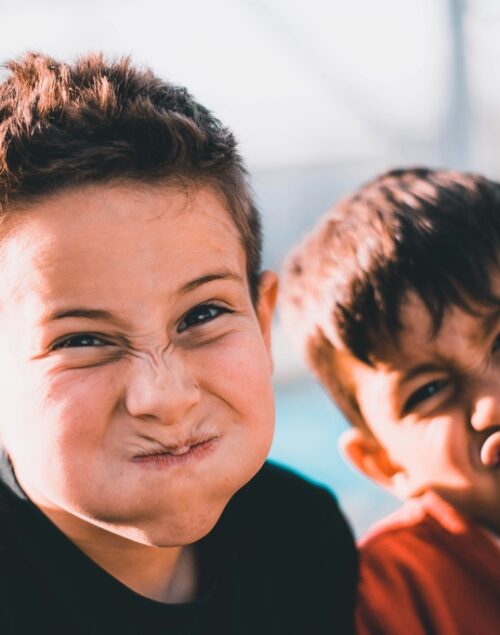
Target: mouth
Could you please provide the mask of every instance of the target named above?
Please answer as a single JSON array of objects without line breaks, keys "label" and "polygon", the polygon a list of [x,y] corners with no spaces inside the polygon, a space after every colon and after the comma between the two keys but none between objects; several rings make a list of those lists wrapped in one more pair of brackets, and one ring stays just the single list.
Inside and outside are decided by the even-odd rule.
[{"label": "mouth", "polygon": [[485,467],[492,468],[496,468],[500,467],[500,430],[498,430],[489,435],[488,437],[482,445],[480,455],[481,461]]},{"label": "mouth", "polygon": [[215,435],[203,437],[195,437],[170,445],[166,445],[156,442],[151,450],[146,450],[132,457],[133,462],[144,467],[172,467],[177,465],[181,465],[200,460],[214,449],[220,438]]}]

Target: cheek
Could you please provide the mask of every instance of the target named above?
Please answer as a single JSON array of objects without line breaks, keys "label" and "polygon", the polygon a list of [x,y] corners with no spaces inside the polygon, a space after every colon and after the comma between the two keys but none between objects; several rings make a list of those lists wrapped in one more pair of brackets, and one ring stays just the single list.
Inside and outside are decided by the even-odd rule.
[{"label": "cheek", "polygon": [[64,372],[52,375],[43,373],[38,380],[18,391],[10,405],[16,424],[7,431],[6,447],[12,458],[18,477],[31,496],[47,498],[63,507],[80,499],[92,500],[95,495],[95,481],[100,482],[111,467],[102,460],[106,450],[106,435],[110,427],[109,423],[116,403],[113,377],[107,372],[87,369],[86,371]]},{"label": "cheek", "polygon": [[269,354],[259,334],[235,333],[228,337],[216,347],[203,351],[199,364],[200,373],[198,378],[208,392],[224,400],[235,410],[244,414],[248,411],[253,413],[260,405],[264,410],[273,404],[272,377],[272,366]]},{"label": "cheek", "polygon": [[242,468],[254,473],[266,458],[271,446],[274,430],[274,398],[272,384],[272,366],[270,358],[259,332],[258,336],[235,334],[216,349],[204,352],[198,364],[203,373],[199,378],[212,412],[217,413],[215,416],[228,434],[230,453]]},{"label": "cheek", "polygon": [[436,465],[441,464],[444,469],[457,468],[461,469],[467,460],[469,444],[466,427],[460,416],[451,416],[434,418],[428,426],[426,434],[426,448]]},{"label": "cheek", "polygon": [[104,436],[113,413],[120,398],[119,369],[111,365],[99,368],[65,371],[51,381],[46,390],[43,401],[44,411],[49,415],[45,417],[48,426],[54,426],[59,436],[72,437],[80,441],[83,447],[92,443],[97,438]]},{"label": "cheek", "polygon": [[424,422],[417,422],[402,429],[398,455],[399,460],[416,484],[420,485],[442,483],[461,485],[464,477],[468,472],[469,461],[467,457],[468,447],[467,435],[462,424],[455,417],[443,416]]},{"label": "cheek", "polygon": [[5,396],[13,425],[9,425],[5,433],[7,447],[14,457],[27,463],[32,462],[40,466],[45,462],[61,469],[65,461],[73,463],[82,461],[89,447],[96,445],[103,436],[112,406],[110,399],[112,379],[103,373],[87,372],[67,372],[51,376],[45,373],[37,374],[33,371],[26,373],[27,381],[18,384],[17,388]]}]

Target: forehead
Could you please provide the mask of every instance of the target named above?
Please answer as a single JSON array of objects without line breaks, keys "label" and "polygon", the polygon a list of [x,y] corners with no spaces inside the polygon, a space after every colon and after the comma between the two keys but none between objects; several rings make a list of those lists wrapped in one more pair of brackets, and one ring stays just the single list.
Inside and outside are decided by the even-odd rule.
[{"label": "forehead", "polygon": [[125,223],[125,232],[129,230],[131,223],[152,223],[163,220],[169,222],[196,223],[195,214],[210,216],[212,221],[227,228],[236,229],[226,205],[222,199],[212,187],[194,184],[183,187],[168,183],[150,184],[130,181],[105,184],[91,184],[66,189],[25,204],[21,202],[14,205],[2,220],[2,230],[9,236],[21,233],[35,235],[45,234],[47,239],[61,237],[69,240],[73,231],[81,232],[84,225],[98,225],[113,224],[117,233]]},{"label": "forehead", "polygon": [[211,188],[181,190],[163,186],[145,186],[128,184],[113,186],[91,186],[60,193],[24,209],[20,209],[7,219],[0,260],[2,271],[1,290],[19,295],[29,291],[48,301],[55,294],[78,296],[78,300],[102,298],[109,294],[125,301],[135,291],[166,292],[212,269],[230,269],[239,274],[244,271],[245,259],[238,232],[224,205]]},{"label": "forehead", "polygon": [[[490,306],[472,305],[472,311],[467,311],[457,306],[449,306],[445,309],[442,321],[437,331],[430,313],[422,299],[415,292],[409,292],[401,307],[400,314],[401,331],[390,341],[384,341],[377,349],[375,357],[381,365],[396,368],[412,366],[420,362],[431,361],[455,361],[466,360],[468,356],[481,349],[491,336],[491,332],[497,327],[500,316],[500,306]],[[492,281],[496,286],[499,277],[497,273]]]}]

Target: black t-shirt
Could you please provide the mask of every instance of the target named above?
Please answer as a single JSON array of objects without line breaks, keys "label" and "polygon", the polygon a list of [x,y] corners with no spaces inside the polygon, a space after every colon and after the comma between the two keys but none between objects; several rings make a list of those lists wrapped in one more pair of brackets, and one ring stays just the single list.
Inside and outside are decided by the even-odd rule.
[{"label": "black t-shirt", "polygon": [[25,497],[4,458],[0,486],[0,635],[92,635],[109,634],[132,635],[346,635],[352,632],[352,619],[357,571],[357,558],[351,534],[331,495],[324,489],[307,482],[288,471],[268,464],[232,499],[213,531],[196,545],[201,576],[199,595],[196,601],[184,604],[165,604],[148,599],[132,591],[100,568],[70,541]]}]

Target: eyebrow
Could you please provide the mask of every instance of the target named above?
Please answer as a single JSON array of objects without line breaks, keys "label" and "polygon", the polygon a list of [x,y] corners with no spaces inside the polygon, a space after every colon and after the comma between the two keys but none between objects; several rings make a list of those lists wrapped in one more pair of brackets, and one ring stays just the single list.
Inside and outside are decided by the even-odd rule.
[{"label": "eyebrow", "polygon": [[242,282],[242,277],[238,274],[229,270],[222,270],[220,271],[212,272],[190,281],[182,286],[179,291],[182,295],[196,289],[203,285],[216,280],[233,280]]},{"label": "eyebrow", "polygon": [[[117,315],[108,310],[83,307],[72,307],[55,311],[49,314],[44,321],[50,322],[67,318],[77,318],[95,320],[113,321],[119,324],[123,322]],[[227,270],[209,273],[194,279],[181,286],[178,292],[183,295],[198,288],[203,285],[216,280],[230,280],[243,281],[240,275]]]},{"label": "eyebrow", "polygon": [[443,366],[435,363],[422,363],[410,369],[404,373],[400,383],[402,384],[406,383],[410,381],[416,377],[423,374],[437,372],[443,370]]},{"label": "eyebrow", "polygon": [[64,319],[67,318],[77,318],[90,320],[111,322],[122,328],[126,328],[129,324],[116,314],[108,310],[102,309],[96,309],[85,307],[70,307],[63,309],[57,310],[47,315],[41,322],[42,324]]},{"label": "eyebrow", "polygon": [[114,314],[106,310],[75,307],[63,310],[55,311],[48,316],[48,321],[57,320],[67,318],[81,318],[99,320],[111,320],[115,319]]}]

